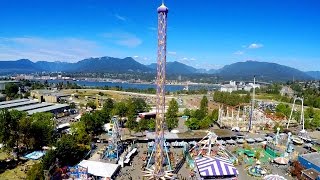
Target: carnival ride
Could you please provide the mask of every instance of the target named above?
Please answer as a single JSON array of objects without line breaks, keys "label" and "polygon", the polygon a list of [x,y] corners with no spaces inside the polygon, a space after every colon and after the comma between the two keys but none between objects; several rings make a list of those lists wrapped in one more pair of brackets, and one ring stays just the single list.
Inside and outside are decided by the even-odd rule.
[{"label": "carnival ride", "polygon": [[208,131],[206,136],[198,142],[196,142],[193,146],[193,147],[186,148],[186,157],[189,167],[193,168],[195,165],[193,160],[197,157],[205,157],[203,156],[210,157],[217,157],[229,159],[231,163],[237,162],[238,160],[234,155],[224,148],[224,146],[218,141],[217,140],[218,136],[213,132]]},{"label": "carnival ride", "polygon": [[110,137],[111,136],[108,142],[108,147],[107,145],[104,157],[105,159],[114,160],[118,161],[119,159],[120,154],[123,152],[123,145],[121,141],[121,137],[119,125],[118,118],[119,117],[116,116],[112,117],[111,122],[112,131],[109,132]]},{"label": "carnival ride", "polygon": [[287,123],[287,129],[288,129],[290,125],[290,120],[291,122],[293,115],[294,110],[295,112],[295,105],[297,101],[299,101],[301,102],[301,106],[300,119],[299,124],[302,125],[302,130],[298,133],[298,137],[300,138],[295,137],[297,138],[293,138],[293,141],[297,143],[297,144],[301,144],[301,141],[299,140],[299,138],[302,139],[302,140],[307,142],[311,142],[311,140],[306,130],[305,129],[304,109],[304,99],[301,97],[295,97],[293,102],[291,111],[290,116]]},{"label": "carnival ride", "polygon": [[[162,5],[157,9],[158,15],[158,41],[157,64],[157,89],[156,96],[157,94],[156,117],[155,140],[153,149],[151,153],[146,167],[144,173],[145,173],[144,177],[151,179],[173,179],[174,174],[172,172],[171,165],[165,166],[166,162],[170,162],[170,159],[168,155],[168,151],[165,140],[164,136],[165,116],[165,94],[166,72],[166,64],[167,26],[167,19],[168,9],[162,1]],[[154,158],[154,162],[151,166],[151,164]]]}]

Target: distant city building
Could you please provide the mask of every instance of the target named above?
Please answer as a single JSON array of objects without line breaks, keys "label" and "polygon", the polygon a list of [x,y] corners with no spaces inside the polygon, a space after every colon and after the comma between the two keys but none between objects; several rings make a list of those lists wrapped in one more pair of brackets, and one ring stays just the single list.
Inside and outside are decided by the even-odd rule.
[{"label": "distant city building", "polygon": [[235,81],[230,81],[229,84],[222,85],[220,91],[223,92],[228,92],[230,93],[234,91],[240,90],[251,91],[252,88],[255,87],[255,89],[260,88],[260,84],[255,84],[255,85],[252,83],[245,84],[244,82],[239,82],[237,85]]},{"label": "distant city building", "polygon": [[20,74],[22,75],[18,75],[13,79],[18,80],[30,80],[34,79],[34,76],[32,75],[28,75]]},{"label": "distant city building", "polygon": [[287,96],[286,95],[290,97],[293,97],[294,96],[294,92],[290,87],[286,86],[282,87],[282,89],[280,90],[280,94],[283,96]]},{"label": "distant city building", "polygon": [[230,81],[229,84],[222,85],[220,91],[223,92],[229,92],[230,93],[234,91],[237,91],[237,86],[235,81]]},{"label": "distant city building", "polygon": [[50,78],[50,76],[41,76],[41,78],[39,79],[45,80],[49,80]]}]

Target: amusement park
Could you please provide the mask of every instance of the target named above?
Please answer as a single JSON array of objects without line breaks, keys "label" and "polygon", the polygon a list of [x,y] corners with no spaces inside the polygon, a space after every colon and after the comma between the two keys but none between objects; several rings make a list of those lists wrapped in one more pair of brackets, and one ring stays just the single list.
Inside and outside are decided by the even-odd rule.
[{"label": "amusement park", "polygon": [[[239,35],[240,39],[247,36],[254,39],[257,32],[248,33],[251,28],[243,28],[245,24],[256,24],[262,29],[265,22],[259,19],[256,23],[246,22],[242,24],[233,20],[237,11],[251,15],[251,9],[237,9],[226,3],[226,10],[218,11],[220,7],[208,6],[204,2],[191,4],[184,2],[169,9],[162,0],[162,4],[148,3],[140,10],[141,1],[122,3],[116,9],[110,4],[119,2],[107,2],[104,10],[98,11],[100,1],[94,1],[82,11],[87,16],[81,16],[81,22],[87,20],[88,25],[79,27],[71,33],[81,37],[77,32],[81,28],[87,30],[86,34],[97,34],[92,39],[103,39],[99,44],[90,40],[63,37],[62,40],[27,37],[6,38],[0,36],[0,49],[19,55],[19,66],[15,67],[8,61],[3,62],[9,69],[13,66],[14,73],[0,79],[0,118],[0,179],[59,180],[225,180],[320,180],[320,81],[311,79],[316,75],[320,80],[320,72],[306,72],[291,68],[287,69],[272,62],[269,68],[262,68],[266,76],[254,59],[261,59],[254,52],[270,51],[269,47],[257,42],[247,45],[242,42],[237,45],[227,41],[234,38],[229,31],[235,26],[242,26],[243,34]],[[139,40],[138,35],[124,31],[101,33],[101,22],[97,22],[100,32],[90,33],[88,29],[95,18],[89,18],[90,14],[105,18],[114,18],[103,25],[113,30],[117,27],[131,27],[133,32],[142,31],[140,35],[150,39]],[[87,52],[91,51],[98,55],[110,50],[114,55],[121,54],[126,50],[133,56],[122,59],[107,57],[85,59],[75,63],[73,58],[80,56],[92,57]],[[214,48],[207,50],[213,53],[212,57],[205,53],[203,46],[195,45],[188,39],[199,34]],[[35,43],[30,50],[39,49],[40,61],[32,62],[21,57],[28,45]],[[72,62],[46,62],[41,59],[55,53],[60,59],[72,58]],[[232,28],[218,29],[223,25],[227,25],[226,19],[216,18],[215,13],[229,13],[227,20],[232,19]],[[239,51],[220,57],[220,44]],[[240,62],[229,65],[224,62],[219,65],[214,61],[222,57],[229,60],[238,58]],[[223,43],[218,43],[211,39],[211,32],[224,34]],[[189,46],[190,56],[180,55],[179,46]],[[211,20],[212,30],[199,31],[198,24],[204,23],[206,28]],[[21,74],[20,70],[31,63],[33,68],[28,69],[33,75]],[[118,14],[119,7],[124,7],[125,13],[132,13],[133,18]],[[60,40],[63,44],[60,48],[66,49],[65,54],[55,49]],[[61,15],[61,26],[71,25]],[[283,77],[287,72],[299,74],[297,76]],[[153,55],[141,55],[148,50],[154,50]],[[144,13],[149,13],[153,19],[148,22]],[[301,21],[305,14],[299,13],[289,18],[298,16]],[[12,56],[0,52],[0,59]],[[197,51],[201,52],[197,60],[192,54]],[[78,10],[78,4],[72,4],[69,8]],[[23,51],[13,50],[14,46],[23,47]],[[197,9],[199,18],[191,20]],[[275,27],[288,26],[281,21]],[[179,45],[171,44],[171,39],[179,41]],[[298,46],[287,52],[292,52],[303,48]],[[139,49],[143,42],[149,49]],[[280,74],[276,79],[270,69]],[[180,29],[176,26],[177,21],[185,27]],[[281,19],[274,15],[270,22]],[[112,44],[120,50],[113,52]],[[148,64],[151,59],[156,59],[156,63]],[[97,47],[105,43],[109,45],[102,48]],[[195,34],[189,33],[188,28],[193,29]],[[249,64],[252,68],[246,68],[242,64]],[[46,50],[45,47],[54,47],[54,50]],[[180,13],[180,18],[170,18]],[[256,17],[267,15],[259,12]],[[279,59],[295,59],[290,57],[283,57]],[[77,14],[73,11],[66,11],[70,14]],[[242,63],[243,58],[251,59]],[[46,67],[53,71],[48,73]],[[293,31],[301,27],[289,29]],[[272,35],[261,33],[267,37]],[[309,33],[301,33],[304,37]],[[73,68],[67,69],[67,64]],[[68,54],[72,52],[80,55]],[[108,73],[104,70],[109,67]],[[89,68],[88,72],[82,69]],[[127,8],[124,4],[130,4]]]},{"label": "amusement park", "polygon": [[[118,116],[114,116],[109,124],[105,125],[106,133],[104,138],[100,137],[97,141],[99,148],[91,157],[78,165],[86,168],[86,172],[97,177],[104,177],[98,169],[99,163],[103,163],[104,169],[109,172],[108,179],[119,179],[227,179],[231,180],[242,179],[253,179],[278,180],[295,179],[292,174],[301,179],[319,179],[320,171],[320,155],[313,147],[319,143],[316,138],[311,138],[305,128],[304,97],[294,97],[289,118],[284,120],[276,114],[276,109],[280,107],[278,103],[256,100],[256,77],[253,77],[251,96],[251,101],[232,106],[221,103],[216,105],[218,114],[215,123],[211,123],[207,130],[193,130],[189,128],[168,130],[166,122],[166,113],[167,109],[166,98],[166,69],[167,47],[167,25],[169,10],[163,3],[157,10],[158,16],[158,38],[155,111],[142,114],[142,118],[155,116],[155,131],[147,131],[128,136],[125,132],[126,128],[119,124],[123,120]],[[184,127],[190,117],[183,113],[178,122],[179,126]],[[183,105],[183,98],[179,96],[179,103]],[[302,112],[297,116],[297,111]],[[301,105],[296,104],[301,101]]]}]

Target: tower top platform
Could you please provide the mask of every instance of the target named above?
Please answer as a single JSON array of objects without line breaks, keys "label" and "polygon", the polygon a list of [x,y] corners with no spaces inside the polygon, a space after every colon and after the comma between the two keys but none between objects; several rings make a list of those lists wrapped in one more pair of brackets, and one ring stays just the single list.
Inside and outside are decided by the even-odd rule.
[{"label": "tower top platform", "polygon": [[162,4],[159,8],[158,6],[157,12],[158,10],[158,14],[160,12],[166,12],[167,14],[168,10],[168,9],[164,4],[163,2]]}]

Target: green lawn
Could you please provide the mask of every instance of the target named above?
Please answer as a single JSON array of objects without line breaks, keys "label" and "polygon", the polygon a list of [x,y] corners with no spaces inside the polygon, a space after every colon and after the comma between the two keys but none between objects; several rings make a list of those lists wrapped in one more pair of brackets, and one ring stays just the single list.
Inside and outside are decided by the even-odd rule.
[{"label": "green lawn", "polygon": [[[256,148],[258,149],[252,149],[253,152],[257,152],[255,151],[260,150],[262,154],[260,160],[259,158],[260,162],[264,163],[268,163],[272,158],[273,160],[273,157],[267,153],[264,149],[260,148]],[[251,165],[255,163],[256,161],[257,160],[253,157],[248,157],[243,153],[246,151],[243,149],[238,149],[237,152],[238,155],[240,155],[244,154],[245,156],[244,155],[244,159],[246,163],[246,164]]]},{"label": "green lawn", "polygon": [[1,150],[0,151],[0,161],[3,160],[4,160],[10,157],[10,155],[9,155],[5,152]]},{"label": "green lawn", "polygon": [[38,162],[39,161],[30,160],[26,162],[17,166],[13,169],[8,169],[2,173],[0,175],[0,179],[3,180],[17,180],[26,179],[27,174],[26,174],[29,169],[30,169],[32,165]]}]

